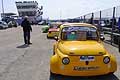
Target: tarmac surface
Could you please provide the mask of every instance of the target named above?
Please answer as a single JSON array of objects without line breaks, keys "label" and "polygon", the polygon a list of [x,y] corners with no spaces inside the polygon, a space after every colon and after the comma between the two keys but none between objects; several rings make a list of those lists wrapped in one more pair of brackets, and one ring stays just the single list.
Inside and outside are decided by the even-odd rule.
[{"label": "tarmac surface", "polygon": [[108,75],[93,77],[71,77],[58,75],[52,76],[50,76],[49,70],[50,72],[49,64],[50,58],[52,55],[52,47],[54,40],[48,40],[46,37],[46,33],[42,33],[41,28],[41,26],[35,25],[37,26],[32,26],[33,28],[33,30],[31,34],[31,41],[33,44],[29,46],[24,45],[23,38],[22,28],[21,27],[5,29],[6,30],[0,30],[0,80],[120,80],[120,53],[118,52],[118,48],[110,45],[111,44],[104,43],[105,47],[108,51],[116,56],[118,65],[118,70],[113,74],[115,75]]}]

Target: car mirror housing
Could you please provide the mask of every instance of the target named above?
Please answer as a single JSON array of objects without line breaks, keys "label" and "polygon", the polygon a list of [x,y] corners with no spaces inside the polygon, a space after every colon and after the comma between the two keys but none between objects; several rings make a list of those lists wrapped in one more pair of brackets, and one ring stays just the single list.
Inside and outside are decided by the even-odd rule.
[{"label": "car mirror housing", "polygon": [[104,41],[105,39],[105,37],[104,36],[100,36],[100,40]]},{"label": "car mirror housing", "polygon": [[54,40],[58,41],[58,37],[56,36],[55,35]]}]

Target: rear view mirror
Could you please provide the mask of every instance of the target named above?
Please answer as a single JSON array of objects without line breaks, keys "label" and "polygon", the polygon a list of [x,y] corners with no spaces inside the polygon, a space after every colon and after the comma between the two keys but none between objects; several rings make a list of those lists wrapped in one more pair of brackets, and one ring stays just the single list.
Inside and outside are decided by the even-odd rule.
[{"label": "rear view mirror", "polygon": [[105,39],[103,32],[101,35],[100,33],[100,40],[104,41]]},{"label": "rear view mirror", "polygon": [[56,36],[55,35],[54,40],[58,41],[58,37]]},{"label": "rear view mirror", "polygon": [[101,36],[100,38],[103,42],[105,40],[104,36]]}]

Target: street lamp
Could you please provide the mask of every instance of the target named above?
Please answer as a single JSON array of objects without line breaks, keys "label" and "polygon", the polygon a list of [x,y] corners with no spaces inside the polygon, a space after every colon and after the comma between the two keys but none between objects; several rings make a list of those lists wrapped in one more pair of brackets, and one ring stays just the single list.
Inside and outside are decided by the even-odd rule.
[{"label": "street lamp", "polygon": [[2,1],[2,14],[4,18],[4,5],[3,0]]},{"label": "street lamp", "polygon": [[60,21],[62,18],[62,10],[60,8]]}]

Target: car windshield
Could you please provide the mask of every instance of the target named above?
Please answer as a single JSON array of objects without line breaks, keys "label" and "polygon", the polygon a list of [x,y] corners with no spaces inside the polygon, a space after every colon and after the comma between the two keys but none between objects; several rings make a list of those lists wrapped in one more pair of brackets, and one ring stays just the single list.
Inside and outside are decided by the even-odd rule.
[{"label": "car windshield", "polygon": [[98,40],[98,37],[96,28],[92,27],[80,26],[71,26],[69,27],[64,27],[62,30],[61,36],[62,40],[77,40],[81,41],[88,40]]},{"label": "car windshield", "polygon": [[60,27],[60,24],[52,24],[51,23],[50,28],[55,28],[56,29]]}]

